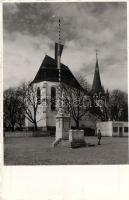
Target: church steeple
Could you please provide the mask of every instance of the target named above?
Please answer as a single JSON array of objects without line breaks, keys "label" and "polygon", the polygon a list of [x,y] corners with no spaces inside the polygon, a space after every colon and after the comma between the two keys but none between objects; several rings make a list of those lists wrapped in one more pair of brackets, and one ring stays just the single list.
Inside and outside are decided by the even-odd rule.
[{"label": "church steeple", "polygon": [[98,53],[96,49],[96,62],[94,76],[92,87],[92,91],[95,92],[97,92],[102,91],[102,87],[101,82],[99,69],[98,60]]}]

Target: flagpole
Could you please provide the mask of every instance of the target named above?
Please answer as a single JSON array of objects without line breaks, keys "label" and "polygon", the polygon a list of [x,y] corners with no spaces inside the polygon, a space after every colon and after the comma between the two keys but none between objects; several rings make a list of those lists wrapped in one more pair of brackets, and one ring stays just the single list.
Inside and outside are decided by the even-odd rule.
[{"label": "flagpole", "polygon": [[61,59],[60,51],[61,37],[61,22],[59,18],[59,30],[58,34],[59,32],[58,45],[58,62],[59,76],[59,83],[61,83],[61,61],[60,63]]},{"label": "flagpole", "polygon": [[58,111],[56,117],[56,136],[55,140],[52,145],[53,145],[54,148],[55,146],[64,139],[66,140],[67,139],[68,141],[69,137],[70,121],[70,117],[65,115],[64,108],[62,103],[62,99],[63,93],[62,86],[61,81],[62,83],[61,70],[61,54],[63,47],[62,49],[61,42],[61,22],[59,18],[59,37],[57,49],[57,67],[59,71],[59,94],[58,92],[59,96],[59,102],[58,100],[59,104]]},{"label": "flagpole", "polygon": [[60,52],[61,48],[60,50],[61,40],[61,21],[59,17],[59,26],[58,35],[59,33],[58,37],[59,35],[58,42],[58,58],[57,65],[59,72],[59,111],[58,109],[59,114],[62,114],[62,95],[61,80],[61,54]]}]

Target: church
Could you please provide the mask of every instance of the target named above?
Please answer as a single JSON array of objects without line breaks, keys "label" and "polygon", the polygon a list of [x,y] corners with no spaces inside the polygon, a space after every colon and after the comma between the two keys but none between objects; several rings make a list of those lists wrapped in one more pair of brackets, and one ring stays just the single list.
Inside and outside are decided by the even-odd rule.
[{"label": "church", "polygon": [[[91,106],[90,105],[88,109],[85,113],[83,108],[81,105],[81,109],[84,115],[80,119],[77,115],[78,121],[75,120],[74,116],[70,116],[70,123],[69,125],[71,129],[78,128],[86,129],[88,128],[94,130],[95,133],[96,123],[98,120],[98,115],[96,116],[95,112],[101,111],[101,113],[106,113],[102,110],[104,106],[100,106],[101,102],[108,103],[108,90],[106,93],[101,84],[99,68],[97,50],[96,53],[96,60],[94,76],[93,81],[92,88],[89,92],[85,90],[79,83],[69,68],[69,67],[62,63],[61,62],[61,55],[64,47],[61,43],[61,22],[59,18],[59,27],[58,34],[59,38],[58,43],[55,43],[55,57],[53,58],[47,55],[46,54],[34,79],[30,85],[36,90],[36,94],[33,95],[36,97],[37,111],[35,116],[38,130],[40,130],[44,133],[50,134],[55,134],[56,130],[56,117],[59,112],[60,114],[60,108],[62,111],[62,105],[67,104],[60,100],[65,98],[64,90],[61,89],[64,84],[66,88],[73,89],[80,92],[79,93],[78,97],[76,92],[72,100],[74,105],[74,99],[81,99],[81,92],[83,92],[84,97],[89,98]],[[32,123],[26,118],[25,121],[25,125],[28,130],[34,127]],[[80,112],[79,108],[76,108],[77,114]],[[68,109],[67,115],[72,115]],[[69,96],[74,92],[71,90],[69,95],[65,94]],[[33,111],[30,106],[31,114]],[[65,107],[62,113],[65,113]],[[75,109],[74,112],[75,114]]]},{"label": "church", "polygon": [[[55,43],[55,58],[49,57],[51,56],[45,55],[45,56],[37,73],[34,79],[31,83],[35,88],[36,86],[37,94],[38,109],[36,119],[37,117],[37,123],[38,129],[51,134],[54,134],[56,130],[56,121],[57,109],[56,102],[51,100],[58,98],[56,97],[57,93],[57,88],[59,85],[59,70],[57,66],[57,43]],[[101,84],[101,83],[98,60],[97,55],[97,51],[96,54],[96,60],[94,76],[92,87],[91,91],[85,95],[89,95],[92,97],[99,98],[103,96],[108,96],[108,91],[105,93],[104,89]],[[60,66],[61,70],[61,82],[65,84],[69,87],[77,88],[79,90],[84,90],[75,77],[69,68],[69,67],[62,63],[61,64]],[[96,125],[96,121],[98,121],[97,117],[92,114],[88,113],[87,114],[80,122],[80,128],[86,129],[87,128],[94,130],[95,130]],[[33,125],[27,118],[25,121],[25,125],[28,130],[32,129]],[[74,120],[71,119],[71,127],[75,129],[75,125]],[[61,54],[63,49],[63,45],[61,45]]]}]

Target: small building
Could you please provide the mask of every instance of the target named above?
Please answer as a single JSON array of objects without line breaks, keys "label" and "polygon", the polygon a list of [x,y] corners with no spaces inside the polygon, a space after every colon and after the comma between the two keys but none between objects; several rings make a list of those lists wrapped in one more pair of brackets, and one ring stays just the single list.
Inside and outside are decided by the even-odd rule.
[{"label": "small building", "polygon": [[100,129],[102,136],[110,136],[115,137],[115,136],[119,137],[123,137],[124,136],[128,137],[128,122],[116,121],[107,121],[103,122],[97,122],[96,126],[97,130],[97,133],[99,129]]}]

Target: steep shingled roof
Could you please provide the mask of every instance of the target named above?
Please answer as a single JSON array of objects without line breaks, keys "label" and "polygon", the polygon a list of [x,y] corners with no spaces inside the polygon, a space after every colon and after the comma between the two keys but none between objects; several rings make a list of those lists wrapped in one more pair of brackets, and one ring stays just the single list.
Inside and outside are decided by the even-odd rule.
[{"label": "steep shingled roof", "polygon": [[93,90],[97,90],[101,88],[102,87],[101,84],[100,75],[99,70],[98,61],[97,59],[96,63],[94,75],[93,83],[92,88]]},{"label": "steep shingled roof", "polygon": [[96,62],[95,69],[93,82],[91,91],[89,92],[92,94],[101,92],[104,93],[104,90],[101,84],[100,74],[99,70],[98,59],[96,59]]},{"label": "steep shingled roof", "polygon": [[[59,69],[57,68],[57,64],[55,60],[55,59],[52,58],[47,55],[46,55],[36,75],[33,81],[32,82],[32,83],[36,83],[44,81],[58,82],[59,80]],[[83,89],[78,82],[70,70],[67,66],[61,63],[61,78],[62,82],[66,84],[75,88],[75,87],[81,90],[83,90]]]}]

